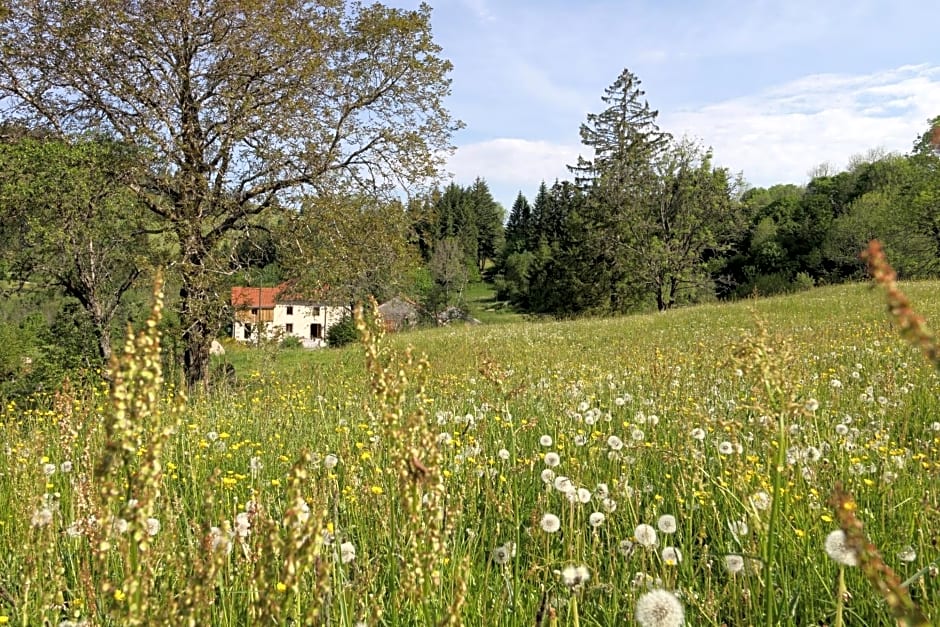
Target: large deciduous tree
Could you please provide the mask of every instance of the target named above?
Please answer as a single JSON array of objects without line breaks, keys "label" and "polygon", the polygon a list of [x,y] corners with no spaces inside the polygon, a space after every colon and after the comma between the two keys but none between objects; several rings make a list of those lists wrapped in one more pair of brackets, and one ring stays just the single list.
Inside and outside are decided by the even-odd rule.
[{"label": "large deciduous tree", "polygon": [[39,138],[27,136],[0,144],[0,259],[5,261],[13,277],[32,286],[60,290],[80,303],[95,333],[100,358],[106,363],[111,357],[110,327],[123,297],[149,262],[148,214],[127,186],[135,179],[136,154],[132,147],[100,138],[90,138],[72,142],[52,137]]},{"label": "large deciduous tree", "polygon": [[226,236],[266,210],[292,201],[296,194],[339,189],[365,191],[415,183],[437,175],[457,125],[442,104],[449,91],[448,64],[430,33],[430,9],[426,4],[413,11],[335,0],[76,0],[68,2],[10,0],[0,18],[0,113],[41,122],[64,134],[95,130],[143,147],[154,161],[149,182],[134,189],[177,242],[179,254],[173,266],[180,282],[180,315],[184,337],[184,367],[189,384],[203,380],[208,372],[208,347],[224,309],[215,277],[223,266],[215,255]]}]

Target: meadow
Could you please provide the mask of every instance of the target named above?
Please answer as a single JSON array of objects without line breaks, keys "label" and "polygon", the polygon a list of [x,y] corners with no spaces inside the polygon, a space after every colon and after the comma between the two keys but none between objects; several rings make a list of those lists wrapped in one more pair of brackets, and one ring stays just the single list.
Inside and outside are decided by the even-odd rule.
[{"label": "meadow", "polygon": [[[147,327],[123,349],[111,388],[64,388],[45,401],[6,404],[0,415],[0,625],[251,625],[272,624],[377,625],[886,625],[917,614],[895,596],[905,589],[927,617],[940,617],[937,568],[940,533],[940,420],[937,370],[894,329],[881,292],[858,284],[816,289],[791,296],[688,308],[655,315],[559,322],[525,321],[449,327],[383,337],[367,326],[363,345],[315,352],[228,348],[238,378],[186,399],[163,376],[156,326]],[[940,320],[940,283],[902,285],[926,319]],[[874,568],[839,531],[859,523],[884,560]],[[837,483],[846,491],[834,508],[830,498]]]}]

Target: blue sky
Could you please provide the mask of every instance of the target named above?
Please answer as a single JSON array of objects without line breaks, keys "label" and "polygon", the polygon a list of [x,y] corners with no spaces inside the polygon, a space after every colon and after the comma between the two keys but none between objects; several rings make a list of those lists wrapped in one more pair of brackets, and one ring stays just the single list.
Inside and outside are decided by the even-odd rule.
[{"label": "blue sky", "polygon": [[[927,126],[927,119],[940,114],[940,4],[935,0],[857,0],[850,2],[823,0],[688,0],[431,0],[434,38],[454,65],[450,110],[467,125],[455,138],[457,149],[447,166],[455,181],[466,185],[479,175],[487,179],[495,198],[508,209],[519,190],[532,199],[540,181],[567,177],[566,164],[575,163],[579,152],[591,157],[580,144],[578,130],[587,113],[603,111],[602,94],[625,67],[638,76],[651,107],[659,110],[660,127],[676,136],[688,135],[713,148],[716,162],[744,175],[749,184],[806,183],[809,171],[823,162],[842,171],[851,157],[875,149],[906,152]],[[411,8],[418,3],[403,1],[394,3]]]}]

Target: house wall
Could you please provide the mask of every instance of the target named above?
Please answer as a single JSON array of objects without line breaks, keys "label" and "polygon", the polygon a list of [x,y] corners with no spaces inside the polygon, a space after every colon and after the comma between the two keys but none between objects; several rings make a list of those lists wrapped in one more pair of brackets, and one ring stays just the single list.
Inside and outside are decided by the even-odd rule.
[{"label": "house wall", "polygon": [[[264,339],[274,339],[289,336],[297,337],[307,349],[326,346],[326,335],[330,327],[340,321],[347,312],[347,308],[341,307],[292,303],[279,303],[274,306],[269,322],[263,321],[269,316],[261,315]],[[233,338],[242,342],[257,341],[258,337],[253,318],[249,319],[236,315],[233,327]],[[250,339],[245,338],[246,324],[251,326],[252,330]],[[311,337],[319,333],[320,337]]]}]

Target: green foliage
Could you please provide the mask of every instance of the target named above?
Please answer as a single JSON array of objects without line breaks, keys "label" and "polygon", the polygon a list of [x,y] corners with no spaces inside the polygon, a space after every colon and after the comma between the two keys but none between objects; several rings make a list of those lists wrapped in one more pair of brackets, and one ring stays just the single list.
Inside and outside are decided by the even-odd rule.
[{"label": "green foliage", "polygon": [[206,380],[209,345],[226,315],[219,278],[231,270],[232,235],[251,226],[257,218],[311,191],[374,194],[400,185],[415,188],[436,176],[448,153],[451,134],[461,126],[444,107],[451,67],[432,38],[430,8],[426,3],[413,10],[359,3],[211,2],[181,5],[171,10],[161,3],[89,2],[40,5],[24,0],[9,2],[0,17],[0,40],[4,61],[0,73],[1,112],[28,115],[53,128],[110,133],[122,144],[146,146],[150,163],[146,179],[131,187],[171,242],[184,348],[183,363],[189,385]]},{"label": "green foliage", "polygon": [[280,341],[279,346],[282,349],[291,350],[303,348],[303,344],[300,338],[292,335],[284,336]]},{"label": "green foliage", "polygon": [[351,315],[345,315],[341,320],[329,328],[326,339],[328,346],[335,348],[341,347],[359,341],[359,333],[355,321]]}]

